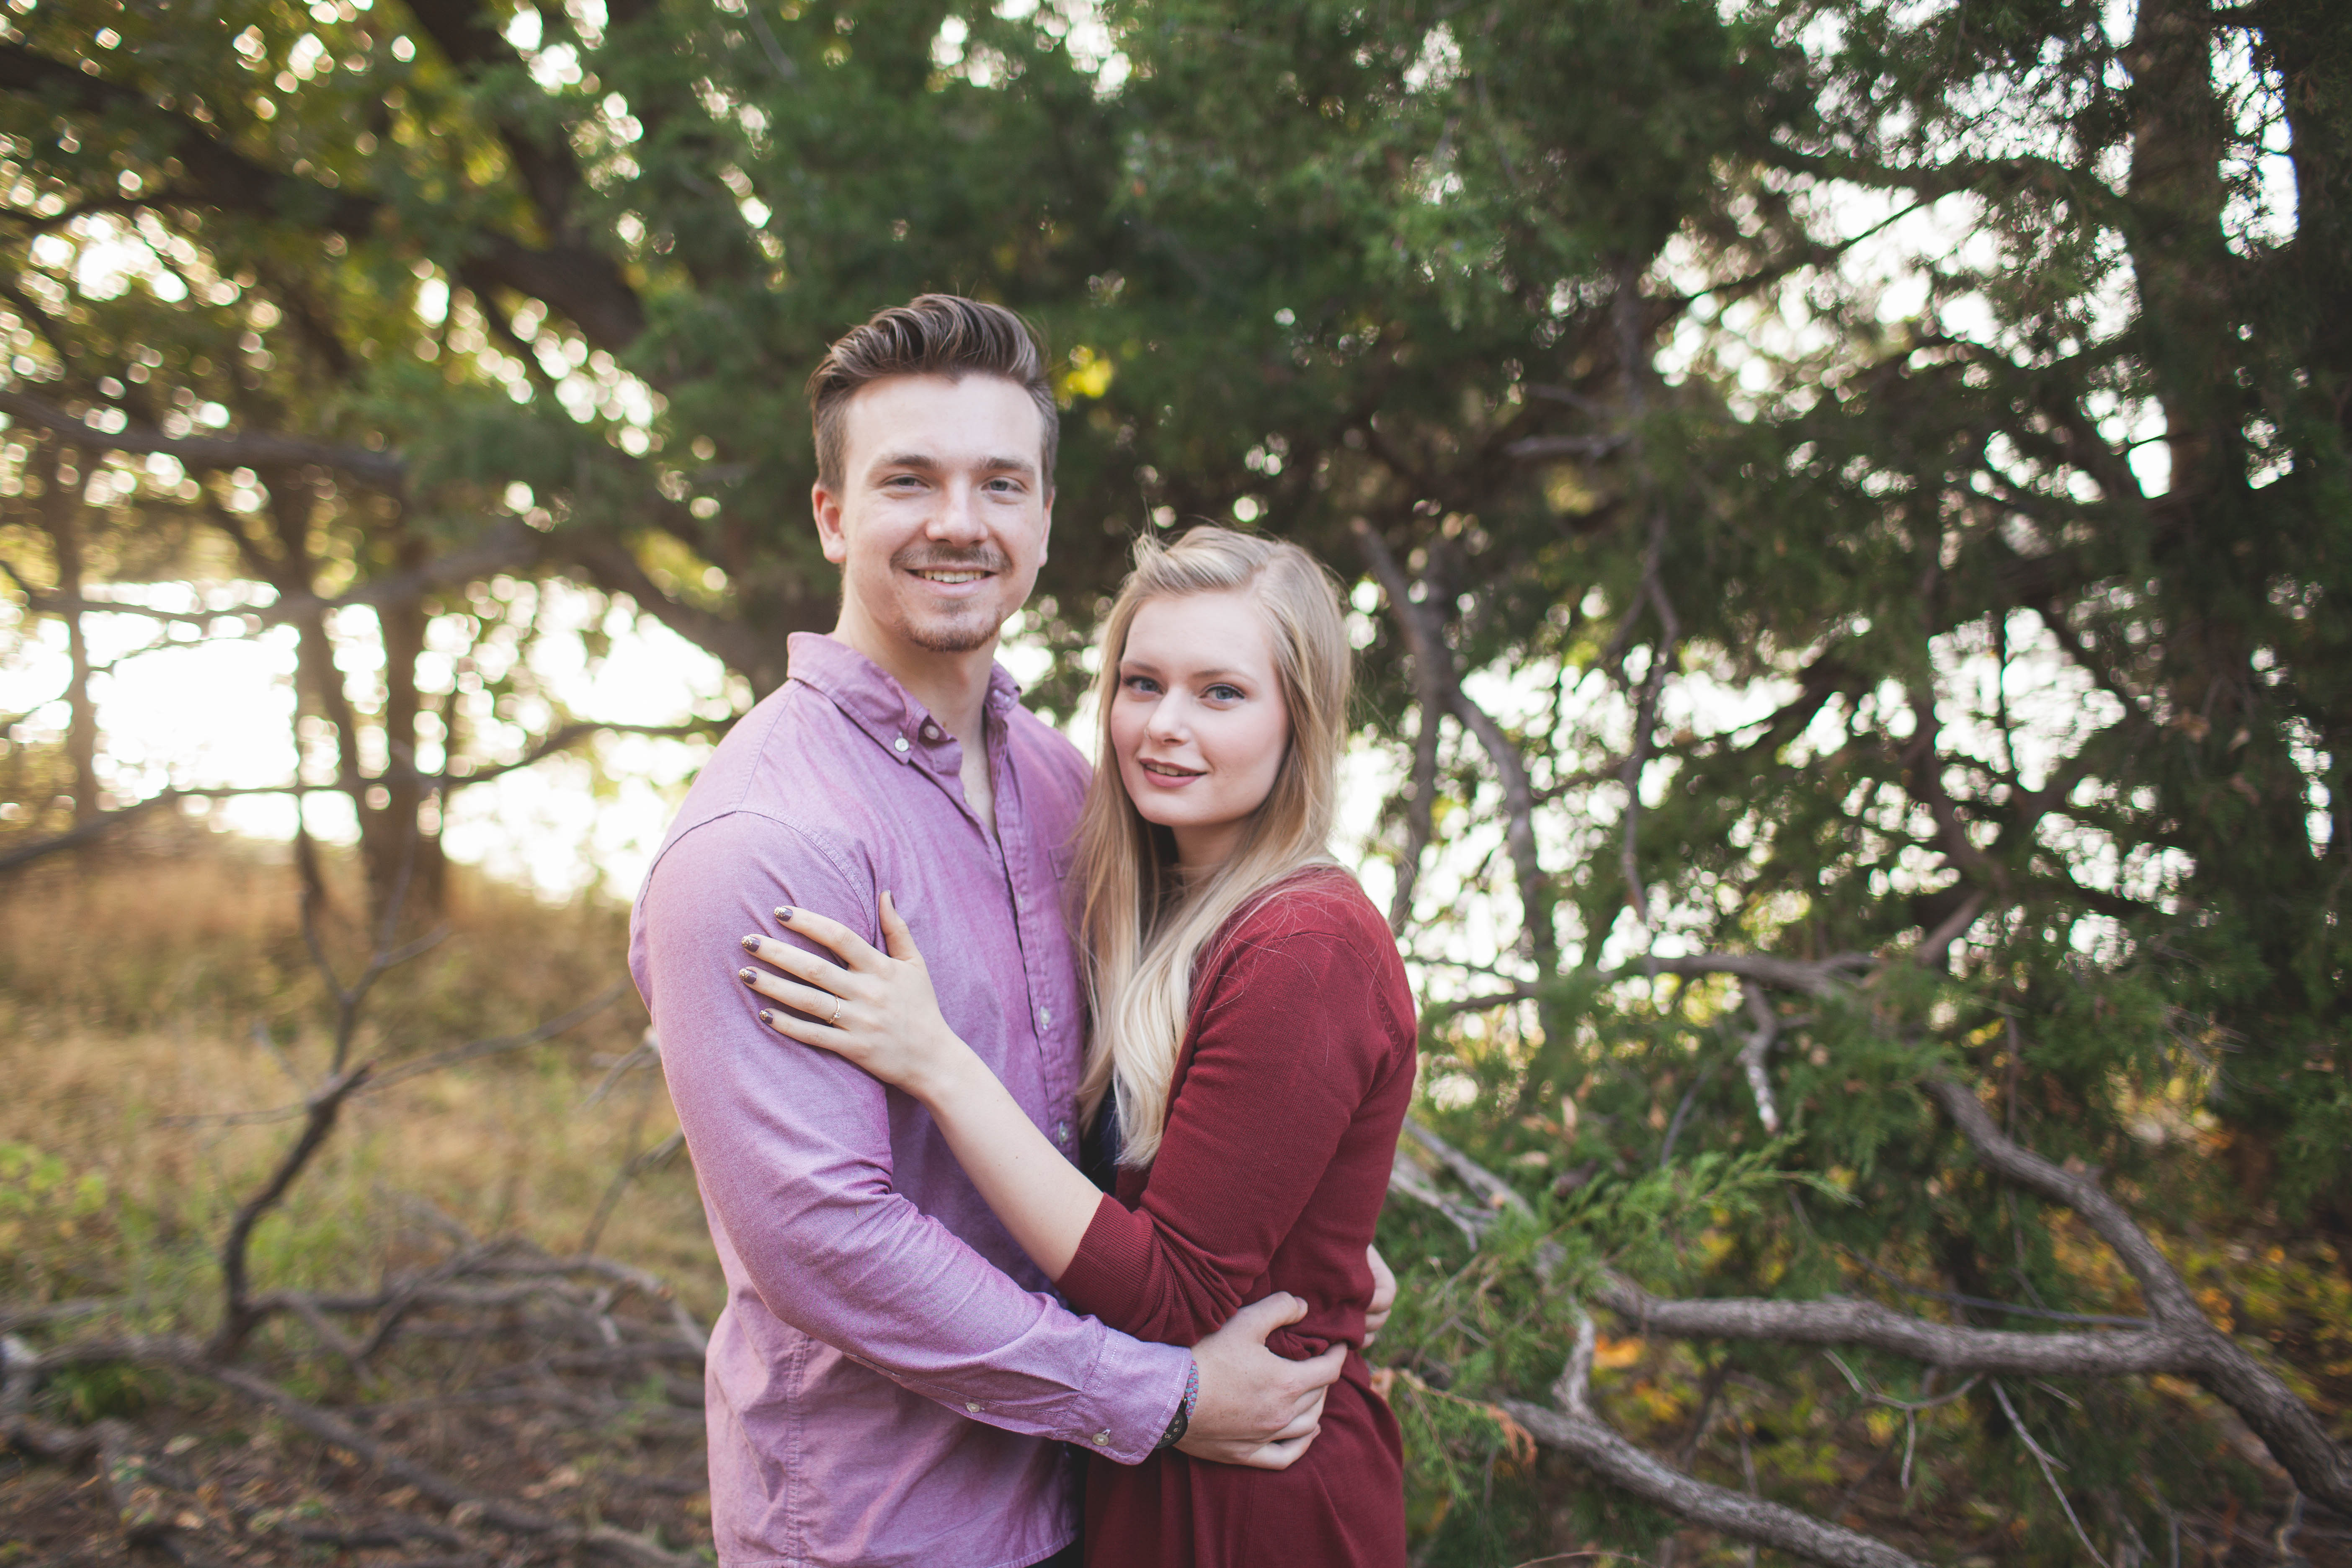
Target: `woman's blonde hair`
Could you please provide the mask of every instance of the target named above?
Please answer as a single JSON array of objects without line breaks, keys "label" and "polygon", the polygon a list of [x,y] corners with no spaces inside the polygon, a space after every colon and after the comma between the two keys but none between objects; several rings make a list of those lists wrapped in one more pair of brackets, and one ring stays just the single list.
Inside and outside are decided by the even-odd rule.
[{"label": "woman's blonde hair", "polygon": [[[1083,1115],[1091,1121],[1108,1092],[1117,1105],[1122,1165],[1148,1166],[1158,1153],[1188,1016],[1194,967],[1203,946],[1236,913],[1301,867],[1333,863],[1328,850],[1351,676],[1351,658],[1336,582],[1313,556],[1295,544],[1216,527],[1199,527],[1167,545],[1148,535],[1137,542],[1134,564],[1105,623],[1096,689],[1099,756],[1078,829],[1076,862],[1076,926],[1084,948],[1093,1031],[1079,1096]],[[1206,879],[1192,884],[1178,871],[1172,834],[1143,819],[1125,788],[1110,734],[1126,640],[1139,607],[1161,597],[1246,592],[1264,616],[1290,732],[1276,779],[1232,855]]]}]

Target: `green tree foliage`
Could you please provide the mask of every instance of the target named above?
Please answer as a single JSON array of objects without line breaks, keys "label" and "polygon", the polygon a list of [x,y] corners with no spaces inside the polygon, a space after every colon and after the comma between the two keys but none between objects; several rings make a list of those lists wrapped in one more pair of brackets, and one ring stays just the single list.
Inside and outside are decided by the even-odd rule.
[{"label": "green tree foliage", "polygon": [[[1672,1522],[1524,1458],[1487,1407],[1548,1386],[1609,1268],[1664,1297],[1869,1298],[1954,1326],[2086,1332],[2158,1310],[2075,1204],[1996,1176],[1935,1085],[1969,1085],[2004,1134],[2117,1194],[2217,1313],[2340,1429],[2352,1368],[2339,1310],[2352,1258],[2352,1082],[2336,910],[2344,853],[2346,415],[2352,368],[2352,20],[2318,0],[2254,5],[1568,0],[1477,6],[1126,0],[1093,13],[899,4],[220,5],[206,24],[93,1],[17,11],[1,51],[17,489],[35,500],[39,428],[103,451],[117,534],[185,541],[167,570],[265,580],[295,615],[376,604],[395,671],[433,616],[496,625],[491,574],[555,574],[629,601],[770,689],[789,632],[830,622],[829,586],[801,518],[812,468],[798,383],[841,326],[923,288],[958,288],[1029,310],[1057,344],[1068,415],[1055,548],[1033,621],[1067,657],[1043,695],[1067,710],[1083,644],[1130,533],[1213,516],[1279,529],[1316,546],[1351,580],[1368,681],[1364,739],[1393,787],[1370,846],[1392,868],[1393,921],[1426,980],[1430,1116],[1530,1211],[1475,1247],[1438,1210],[1399,1204],[1389,1239],[1415,1269],[1393,1347],[1431,1561],[1513,1561],[1591,1542],[1646,1550]],[[1843,1517],[1932,1557],[2142,1559],[2272,1503],[2214,1401],[2178,1378],[1967,1379],[1887,1351],[1665,1335],[1618,1321],[1595,1354],[1598,1408],[1706,1482]],[[341,716],[310,698],[338,736],[383,726],[396,760],[438,689]],[[362,796],[399,772],[354,750],[335,777]],[[51,604],[51,552],[12,535]]]}]

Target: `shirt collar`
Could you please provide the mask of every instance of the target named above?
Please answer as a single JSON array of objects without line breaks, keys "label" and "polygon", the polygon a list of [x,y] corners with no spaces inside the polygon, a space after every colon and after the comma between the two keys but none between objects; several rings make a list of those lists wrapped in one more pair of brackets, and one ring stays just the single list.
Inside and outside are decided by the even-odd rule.
[{"label": "shirt collar", "polygon": [[[826,634],[795,633],[788,637],[788,680],[797,680],[824,695],[875,741],[900,755],[921,754],[926,749],[925,727],[933,723],[933,715],[892,676],[856,649]],[[1023,689],[1001,664],[992,664],[984,706],[987,712],[1000,718],[1019,703]],[[945,726],[934,726],[944,736]]]}]

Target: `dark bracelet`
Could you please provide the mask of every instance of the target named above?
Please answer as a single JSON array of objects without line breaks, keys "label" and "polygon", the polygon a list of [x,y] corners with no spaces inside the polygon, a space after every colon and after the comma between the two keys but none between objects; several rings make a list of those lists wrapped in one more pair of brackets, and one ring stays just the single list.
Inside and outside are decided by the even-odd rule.
[{"label": "dark bracelet", "polygon": [[1171,1447],[1181,1441],[1188,1430],[1192,1414],[1199,1396],[1199,1371],[1197,1361],[1191,1364],[1183,1394],[1169,1426],[1155,1447],[1155,1450]]}]

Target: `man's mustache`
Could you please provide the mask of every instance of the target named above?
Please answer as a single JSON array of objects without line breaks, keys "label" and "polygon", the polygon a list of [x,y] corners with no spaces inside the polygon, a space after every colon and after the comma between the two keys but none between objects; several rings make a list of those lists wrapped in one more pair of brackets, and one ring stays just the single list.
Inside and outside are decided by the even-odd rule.
[{"label": "man's mustache", "polygon": [[951,551],[934,546],[908,547],[893,555],[892,563],[895,567],[908,571],[972,571],[1002,574],[1010,571],[1012,563],[1008,556],[995,548],[984,548],[975,551]]}]

